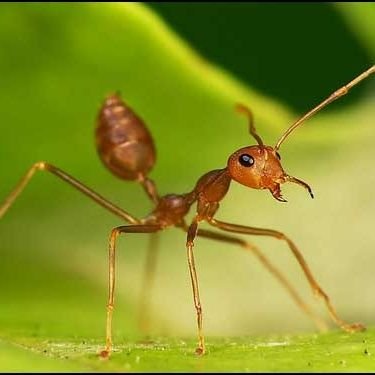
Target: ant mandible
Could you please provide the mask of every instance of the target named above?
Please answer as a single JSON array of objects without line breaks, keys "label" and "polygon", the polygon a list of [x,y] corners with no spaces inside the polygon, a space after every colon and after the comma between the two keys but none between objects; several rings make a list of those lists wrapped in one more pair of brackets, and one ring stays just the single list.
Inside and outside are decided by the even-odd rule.
[{"label": "ant mandible", "polygon": [[[152,212],[143,219],[137,218],[112,203],[60,169],[44,161],[35,163],[28,171],[0,207],[0,219],[23,190],[36,171],[48,171],[74,187],[100,205],[130,224],[116,227],[111,232],[109,242],[109,297],[107,307],[106,338],[106,347],[99,355],[104,358],[108,358],[112,350],[112,317],[114,304],[116,240],[121,233],[154,233],[173,226],[184,230],[187,234],[186,248],[198,328],[198,341],[197,354],[204,354],[206,350],[202,326],[202,311],[193,251],[194,240],[197,236],[238,245],[254,253],[265,266],[288,290],[299,307],[311,317],[319,328],[324,328],[324,323],[315,316],[284,277],[255,246],[240,238],[215,231],[198,229],[199,222],[205,221],[210,225],[223,231],[241,234],[269,236],[285,241],[304,273],[312,289],[313,293],[322,298],[334,323],[348,333],[366,329],[361,323],[348,324],[338,316],[328,296],[323,290],[313,276],[304,258],[293,241],[280,231],[238,225],[220,221],[214,218],[219,208],[219,203],[226,195],[232,180],[253,189],[268,189],[274,198],[282,202],[286,202],[281,193],[280,184],[287,182],[295,183],[305,188],[313,199],[313,192],[307,183],[289,175],[284,171],[278,151],[281,145],[290,134],[305,121],[325,106],[344,95],[354,86],[375,72],[375,64],[373,66],[336,91],[314,108],[301,117],[286,130],[274,147],[265,145],[255,129],[251,112],[245,105],[237,105],[237,110],[247,116],[249,123],[249,131],[258,144],[242,148],[234,152],[229,158],[225,168],[211,171],[200,177],[193,190],[185,194],[171,194],[159,196],[154,181],[147,177],[155,162],[155,147],[151,136],[143,122],[121,99],[118,93],[108,96],[99,112],[96,131],[96,143],[98,152],[104,164],[116,176],[126,180],[134,180],[140,183],[155,206]],[[186,225],[185,218],[194,202],[197,204],[196,213],[190,225]]]}]

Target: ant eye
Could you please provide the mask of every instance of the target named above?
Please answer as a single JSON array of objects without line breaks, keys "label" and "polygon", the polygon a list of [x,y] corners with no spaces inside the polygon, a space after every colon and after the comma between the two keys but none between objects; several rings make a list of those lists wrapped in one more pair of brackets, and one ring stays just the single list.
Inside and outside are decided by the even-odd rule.
[{"label": "ant eye", "polygon": [[279,153],[277,152],[276,151],[276,155],[279,160],[281,160],[281,157]]},{"label": "ant eye", "polygon": [[242,154],[241,156],[240,154],[239,160],[240,164],[245,167],[251,167],[254,163],[254,159],[251,155],[247,154]]}]

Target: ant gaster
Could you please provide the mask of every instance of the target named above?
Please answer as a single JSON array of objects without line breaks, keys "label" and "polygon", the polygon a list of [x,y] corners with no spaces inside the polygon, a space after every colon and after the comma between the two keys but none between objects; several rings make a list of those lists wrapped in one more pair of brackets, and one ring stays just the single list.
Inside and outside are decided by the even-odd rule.
[{"label": "ant gaster", "polygon": [[[156,161],[156,153],[152,137],[141,119],[123,102],[118,94],[110,95],[105,101],[99,113],[96,131],[97,150],[104,164],[116,176],[126,180],[134,180],[140,183],[155,206],[152,212],[143,219],[138,219],[112,203],[60,169],[46,162],[37,162],[32,166],[0,207],[1,218],[25,187],[36,171],[48,171],[74,187],[114,214],[130,224],[116,227],[111,232],[109,242],[109,297],[107,306],[106,347],[99,355],[104,358],[108,358],[112,350],[112,317],[114,304],[116,240],[121,233],[154,233],[171,226],[183,229],[187,234],[186,247],[198,327],[198,340],[197,355],[206,353],[202,324],[202,311],[193,251],[194,240],[198,236],[218,241],[235,244],[254,253],[268,270],[284,285],[300,308],[309,315],[321,330],[325,327],[324,322],[311,311],[284,276],[260,251],[257,247],[240,238],[217,231],[213,231],[197,228],[200,222],[205,221],[212,226],[225,232],[274,237],[285,242],[301,267],[314,293],[322,298],[333,321],[346,332],[353,332],[365,329],[361,323],[349,324],[339,318],[330,300],[313,276],[304,258],[292,240],[279,231],[233,224],[220,221],[214,218],[219,208],[219,203],[226,196],[232,179],[253,189],[268,189],[274,198],[282,202],[286,202],[281,193],[280,185],[286,182],[296,183],[308,190],[309,194],[313,197],[312,191],[308,184],[287,174],[283,169],[278,151],[281,145],[290,133],[318,111],[333,101],[346,94],[356,84],[375,72],[375,64],[344,86],[337,90],[321,103],[292,124],[273,147],[265,145],[254,127],[251,111],[245,105],[238,105],[237,109],[248,117],[250,134],[255,138],[257,145],[242,148],[234,152],[229,158],[226,167],[208,172],[199,179],[192,191],[185,194],[171,194],[159,196],[154,182],[147,176]],[[195,215],[190,226],[186,224],[185,217],[195,202],[197,206]]]}]

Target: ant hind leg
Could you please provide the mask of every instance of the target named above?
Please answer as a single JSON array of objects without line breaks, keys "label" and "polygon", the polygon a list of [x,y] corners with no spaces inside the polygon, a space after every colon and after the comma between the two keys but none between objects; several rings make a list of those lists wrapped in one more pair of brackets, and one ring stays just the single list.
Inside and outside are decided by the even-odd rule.
[{"label": "ant hind leg", "polygon": [[112,203],[65,172],[49,163],[42,161],[33,164],[31,168],[26,173],[0,206],[0,219],[7,211],[22,192],[33,177],[36,171],[45,171],[49,172],[78,190],[106,209],[110,211],[122,219],[132,224],[138,224],[139,220]]}]

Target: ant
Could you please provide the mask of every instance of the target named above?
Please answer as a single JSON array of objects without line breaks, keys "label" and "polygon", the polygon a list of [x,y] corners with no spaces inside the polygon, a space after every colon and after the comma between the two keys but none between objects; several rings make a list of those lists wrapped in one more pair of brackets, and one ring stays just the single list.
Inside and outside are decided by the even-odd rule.
[{"label": "ant", "polygon": [[[139,233],[154,233],[170,227],[177,227],[187,233],[186,248],[198,328],[198,346],[195,353],[202,355],[206,351],[202,325],[203,318],[193,251],[194,241],[197,236],[237,245],[255,254],[264,265],[287,289],[299,307],[313,319],[318,327],[322,329],[324,325],[322,321],[312,313],[283,275],[269,261],[256,246],[240,238],[217,231],[206,230],[198,228],[200,222],[205,221],[210,225],[225,232],[261,236],[270,236],[285,242],[302,269],[314,294],[322,298],[334,323],[346,332],[362,331],[366,328],[360,323],[349,324],[342,320],[338,315],[328,296],[315,279],[300,251],[291,239],[279,231],[233,224],[214,219],[219,207],[220,202],[228,192],[232,179],[249,188],[269,190],[274,198],[281,202],[286,202],[281,193],[280,185],[286,182],[291,182],[299,185],[306,189],[313,199],[313,192],[307,183],[286,173],[281,164],[281,158],[278,150],[287,137],[305,121],[333,101],[348,93],[351,88],[375,72],[374,65],[333,93],[318,105],[301,117],[288,128],[273,147],[265,145],[254,127],[252,112],[245,105],[237,105],[236,109],[247,117],[249,124],[249,132],[258,144],[241,148],[230,155],[225,168],[213,170],[201,176],[192,190],[184,194],[169,194],[160,196],[153,180],[147,177],[156,160],[156,153],[153,139],[141,118],[116,94],[109,95],[100,109],[97,120],[96,135],[96,144],[99,156],[106,167],[116,176],[120,178],[139,182],[154,205],[152,212],[142,219],[137,218],[115,205],[68,174],[55,166],[43,161],[37,162],[30,168],[0,207],[0,219],[26,186],[36,171],[47,171],[69,184],[129,224],[116,227],[111,231],[109,241],[109,295],[107,307],[106,334],[106,347],[99,353],[102,358],[110,357],[112,349],[112,317],[114,306],[116,240],[120,234]],[[194,203],[196,203],[196,213],[190,225],[186,224],[185,217]]]}]

